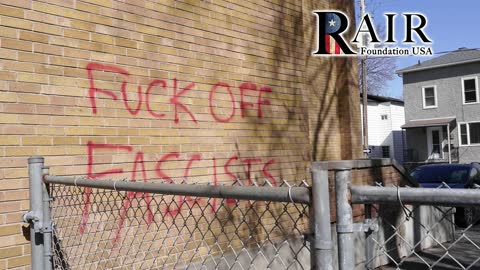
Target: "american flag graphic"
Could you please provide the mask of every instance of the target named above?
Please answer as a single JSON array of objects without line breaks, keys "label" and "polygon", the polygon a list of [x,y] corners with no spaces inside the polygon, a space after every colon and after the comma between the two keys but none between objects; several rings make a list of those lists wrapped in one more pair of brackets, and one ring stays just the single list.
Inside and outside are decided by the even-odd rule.
[{"label": "american flag graphic", "polygon": [[325,34],[326,32],[325,41],[325,47],[327,52],[331,54],[344,54],[337,42],[336,42],[334,38],[331,37],[330,33],[334,33],[339,30],[339,29],[341,25],[341,21],[339,16],[333,13],[327,13],[325,17],[326,18],[325,25]]}]

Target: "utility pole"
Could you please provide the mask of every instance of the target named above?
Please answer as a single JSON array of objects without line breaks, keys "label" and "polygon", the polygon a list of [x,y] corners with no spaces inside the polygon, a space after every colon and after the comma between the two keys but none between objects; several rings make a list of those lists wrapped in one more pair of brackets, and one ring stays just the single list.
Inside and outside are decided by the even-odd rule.
[{"label": "utility pole", "polygon": [[[361,56],[361,60],[362,78],[361,77],[362,83],[362,90],[363,124],[363,150],[365,158],[368,158],[368,151],[369,147],[368,138],[368,118],[367,109],[368,101],[367,85],[366,72],[366,55]],[[360,0],[361,16],[363,18],[366,12],[365,0]],[[362,37],[362,46],[367,46],[367,41]]]}]

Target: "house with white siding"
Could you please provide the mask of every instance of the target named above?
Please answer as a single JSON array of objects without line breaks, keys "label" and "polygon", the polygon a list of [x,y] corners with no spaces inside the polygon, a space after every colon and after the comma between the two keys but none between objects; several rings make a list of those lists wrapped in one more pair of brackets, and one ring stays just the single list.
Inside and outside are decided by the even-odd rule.
[{"label": "house with white siding", "polygon": [[[372,95],[368,95],[367,105],[368,137],[369,148],[371,152],[369,155],[370,158],[391,158],[396,160],[400,163],[404,163],[404,143],[405,141],[404,132],[400,126],[405,125],[404,104],[403,100],[387,97]],[[363,131],[363,107],[360,103],[361,108],[362,126],[362,133]]]}]

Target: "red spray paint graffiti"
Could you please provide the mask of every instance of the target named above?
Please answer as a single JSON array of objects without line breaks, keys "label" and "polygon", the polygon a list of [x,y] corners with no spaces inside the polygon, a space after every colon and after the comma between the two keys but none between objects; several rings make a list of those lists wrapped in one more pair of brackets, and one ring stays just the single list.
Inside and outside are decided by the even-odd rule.
[{"label": "red spray paint graffiti", "polygon": [[[172,179],[162,168],[162,164],[167,161],[174,162],[186,162],[180,159],[181,154],[177,152],[168,153],[163,155],[156,161],[153,170],[148,170],[145,165],[144,153],[140,151],[135,152],[133,147],[126,145],[104,144],[96,144],[89,141],[87,145],[88,159],[88,177],[93,179],[106,176],[111,176],[124,173],[123,168],[114,168],[98,172],[94,172],[94,166],[96,165],[94,161],[95,151],[103,149],[112,150],[129,153],[135,153],[135,157],[132,161],[131,176],[131,181],[136,181],[138,173],[145,182],[152,178],[159,178],[165,180],[170,183],[174,183]],[[241,179],[229,170],[235,161],[243,165],[247,175],[248,183],[252,183],[252,179],[251,174],[253,165],[255,164],[261,167],[262,176],[268,179],[273,185],[277,186],[277,181],[269,171],[270,166],[276,162],[273,158],[264,162],[259,158],[248,158],[240,160],[238,156],[234,155],[229,158],[223,166],[223,173],[227,175],[233,180]],[[128,210],[131,206],[134,198],[141,198],[145,200],[146,208],[146,217],[144,218],[148,224],[152,222],[154,218],[151,206],[151,194],[136,192],[128,192],[126,197],[123,201],[117,228],[112,241],[118,241]],[[173,217],[176,216],[186,203],[190,206],[203,203],[201,199],[195,199],[188,196],[178,196],[177,203],[171,204],[160,210],[163,214]],[[91,188],[86,188],[84,198],[84,205],[82,221],[79,229],[80,233],[84,233],[88,221],[91,202]],[[184,168],[183,178],[188,180],[193,163],[202,160],[202,154],[193,154],[188,160]],[[218,171],[217,160],[214,156],[211,160],[213,168],[213,185],[217,184]],[[211,205],[211,211],[215,212],[218,204],[217,199],[213,199]],[[237,200],[226,200],[226,204],[236,204]],[[150,178],[147,171],[152,171],[156,174]]]},{"label": "red spray paint graffiti", "polygon": [[[186,113],[193,124],[198,124],[197,117],[190,107],[182,101],[196,86],[194,82],[182,82],[174,78],[172,80],[152,79],[144,92],[141,85],[136,86],[136,105],[132,107],[128,97],[127,88],[131,74],[126,70],[117,66],[97,63],[89,63],[86,67],[89,84],[88,96],[93,114],[97,114],[99,110],[97,103],[100,95],[116,101],[122,100],[124,109],[132,116],[138,116],[141,112],[144,103],[148,115],[157,119],[165,118],[169,114],[176,125],[180,122],[180,113]],[[239,85],[238,90],[232,88],[228,83],[219,81],[210,88],[208,99],[209,112],[214,121],[221,123],[229,123],[237,114],[238,107],[241,119],[247,117],[248,111],[256,110],[255,118],[263,118],[263,107],[272,104],[263,96],[273,90],[267,86],[261,87],[251,82],[245,82]],[[87,176],[92,179],[125,173],[122,168],[114,168],[94,173],[94,160],[95,152],[102,149],[119,152],[130,153],[135,157],[131,164],[131,180],[136,182],[137,176],[144,181],[153,178],[160,178],[172,184],[172,179],[161,167],[166,162],[187,162],[184,168],[183,179],[189,179],[193,163],[202,161],[202,153],[192,154],[188,160],[180,160],[181,153],[176,152],[168,153],[161,156],[155,163],[155,167],[147,170],[143,152],[134,150],[132,146],[111,144],[96,144],[89,141],[87,145],[88,161]],[[241,178],[231,172],[230,168],[235,165],[244,167],[248,184],[252,183],[252,176],[253,166],[261,167],[261,174],[274,185],[278,185],[276,180],[269,170],[276,160],[272,159],[265,161],[259,158],[249,158],[241,159],[236,155],[231,155],[223,165],[223,174],[227,175],[232,181]],[[123,200],[116,231],[113,237],[114,242],[118,241],[128,212],[135,198],[141,198],[145,203],[147,211],[144,218],[149,225],[153,221],[154,217],[151,205],[151,194],[136,192],[127,192],[127,197]],[[177,202],[159,210],[164,214],[172,217],[176,216],[185,204],[191,205],[203,203],[201,199],[195,199],[188,196],[184,198],[179,196]],[[118,90],[108,90],[97,87],[101,75],[105,76],[107,74],[120,76],[122,82]],[[168,89],[172,89],[168,102],[171,106],[171,111],[156,111],[153,107],[153,94],[166,96]],[[79,230],[82,234],[87,226],[91,204],[91,188],[86,188],[84,198],[84,210]],[[216,104],[226,100],[218,99],[220,91],[227,94],[228,100],[225,102],[230,103],[230,113],[223,115],[218,113]],[[217,184],[218,170],[216,157],[212,157],[213,175],[213,185]],[[211,212],[216,211],[218,204],[215,198],[211,203]],[[226,204],[236,204],[237,200],[226,200]],[[235,101],[235,90],[240,97],[239,101]],[[148,172],[154,172],[153,177],[149,177]]]},{"label": "red spray paint graffiti", "polygon": [[[98,94],[103,94],[115,100],[119,100],[118,96],[114,91],[97,88],[95,82],[95,72],[108,72],[121,75],[123,80],[119,89],[121,93],[124,107],[133,117],[139,113],[143,103],[145,103],[148,113],[155,118],[162,118],[166,116],[166,113],[153,111],[151,101],[151,96],[156,87],[165,92],[169,85],[167,81],[160,79],[155,79],[150,82],[144,94],[141,86],[137,86],[138,103],[136,107],[132,109],[129,104],[127,93],[127,80],[131,74],[128,71],[116,66],[96,63],[89,63],[86,68],[87,70],[90,88],[88,93],[93,114],[98,114],[97,102]],[[209,95],[209,112],[213,119],[218,122],[230,122],[236,114],[236,101],[232,89],[228,83],[220,81],[211,87]],[[248,110],[255,109],[257,112],[256,117],[263,118],[262,106],[271,104],[269,100],[263,97],[264,93],[272,92],[271,88],[266,86],[260,87],[251,82],[244,82],[239,87],[239,93],[240,97],[239,106],[242,118],[246,118]],[[188,114],[190,118],[194,123],[198,124],[195,114],[181,100],[188,92],[194,90],[195,83],[190,81],[186,86],[180,87],[180,83],[175,77],[172,81],[173,94],[168,101],[173,107],[173,119],[176,124],[180,123],[179,114],[181,111]],[[221,118],[215,111],[216,93],[224,88],[229,95],[229,101],[231,105],[231,113],[227,117]],[[255,103],[246,101],[248,97],[257,99]],[[256,96],[250,95],[256,91]]]}]

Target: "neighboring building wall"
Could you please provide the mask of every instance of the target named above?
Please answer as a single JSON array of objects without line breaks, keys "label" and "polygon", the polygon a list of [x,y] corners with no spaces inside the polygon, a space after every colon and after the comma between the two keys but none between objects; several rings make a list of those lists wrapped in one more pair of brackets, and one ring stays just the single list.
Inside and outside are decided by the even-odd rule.
[{"label": "neighboring building wall", "polygon": [[462,146],[458,148],[458,155],[460,158],[460,162],[463,163],[480,162],[480,146],[472,146],[468,147]]},{"label": "neighboring building wall", "polygon": [[[369,145],[372,150],[369,156],[372,158],[383,158],[382,146],[390,146],[390,157],[395,159],[402,164],[404,160],[403,155],[404,148],[403,141],[403,132],[401,127],[405,122],[403,106],[397,104],[392,102],[384,102],[368,101],[368,134]],[[382,115],[386,115],[387,119],[382,119]],[[361,110],[363,111],[362,106],[361,104]],[[362,135],[363,133],[363,127],[362,129]]]},{"label": "neighboring building wall", "polygon": [[[372,145],[391,145],[392,142],[391,137],[391,129],[392,127],[391,122],[391,118],[390,103],[388,102],[383,103],[369,102],[367,110],[368,114],[368,122],[369,144]],[[386,115],[387,119],[382,119],[381,116]]]},{"label": "neighboring building wall", "polygon": [[[91,177],[134,178],[140,181],[187,178],[191,181],[231,182],[236,178],[261,182],[266,179],[277,185],[281,180],[298,181],[308,178],[311,160],[352,159],[361,156],[358,110],[358,91],[355,59],[313,58],[311,52],[315,45],[315,26],[311,10],[316,9],[343,9],[353,15],[353,1],[337,1],[329,7],[327,0],[270,2],[266,1],[174,1],[168,5],[149,1],[73,1],[2,1],[0,9],[0,111],[1,137],[0,146],[0,269],[19,267],[29,268],[29,241],[22,231],[21,215],[28,210],[27,158],[32,155],[44,155],[53,175],[86,175]],[[123,173],[108,173],[111,168]]]},{"label": "neighboring building wall", "polygon": [[404,152],[406,148],[405,143],[405,131],[400,127],[405,124],[405,117],[404,106],[394,103],[392,103],[390,107],[391,113],[392,136],[393,144],[393,158],[402,164],[405,161]]},{"label": "neighboring building wall", "polygon": [[[480,121],[480,104],[475,104],[463,105],[462,96],[462,77],[471,76],[477,76],[480,81],[480,63],[474,63],[433,69],[403,74],[405,113],[406,121],[417,119],[430,118],[440,118],[444,117],[455,116],[457,122]],[[438,107],[431,109],[423,109],[422,96],[422,87],[436,85]],[[464,146],[460,146],[458,150],[459,162],[463,163],[465,162],[480,161],[480,146],[474,146],[468,147]],[[426,132],[425,135],[425,145],[424,149],[416,147],[419,145],[413,141],[414,135],[408,135],[408,148],[413,148],[418,151],[423,150],[427,151],[426,142]],[[453,147],[458,147],[458,127],[451,127],[451,135]],[[445,135],[443,144],[447,145],[447,139]],[[407,133],[415,133],[416,131],[407,130]],[[426,152],[420,156],[428,156]],[[444,156],[448,153],[444,151]]]}]

